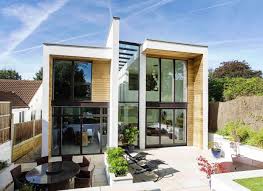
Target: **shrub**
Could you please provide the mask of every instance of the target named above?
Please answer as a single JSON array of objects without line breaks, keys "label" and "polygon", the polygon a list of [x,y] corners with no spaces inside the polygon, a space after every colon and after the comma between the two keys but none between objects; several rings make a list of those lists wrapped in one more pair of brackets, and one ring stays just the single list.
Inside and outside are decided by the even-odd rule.
[{"label": "shrub", "polygon": [[135,127],[125,127],[123,130],[122,135],[123,133],[123,142],[129,144],[127,145],[131,145],[135,142],[139,132],[137,128]]},{"label": "shrub", "polygon": [[259,130],[258,132],[254,133],[248,141],[247,143],[251,145],[256,146],[262,148],[263,148],[263,129]]},{"label": "shrub", "polygon": [[18,190],[23,191],[34,191],[34,189],[32,185],[28,184],[25,184]]},{"label": "shrub", "polygon": [[128,163],[123,156],[124,154],[124,150],[122,148],[118,147],[119,148],[109,148],[107,151],[107,159],[109,166],[109,170],[110,172],[115,174],[115,176],[125,176],[128,172]]},{"label": "shrub", "polygon": [[0,161],[0,170],[1,170],[8,166],[8,162],[6,161]]},{"label": "shrub", "polygon": [[128,172],[128,163],[125,159],[124,157],[119,157],[115,158],[115,159],[111,161],[110,166],[109,168],[110,172],[115,174],[115,176],[125,176]]},{"label": "shrub", "polygon": [[107,151],[107,160],[110,165],[111,161],[119,157],[122,157],[124,154],[124,150],[122,148],[118,147],[116,148],[109,148]]},{"label": "shrub", "polygon": [[218,131],[218,135],[219,134],[223,136],[229,136],[229,138],[235,141],[241,142],[242,143],[246,143],[249,139],[252,135],[253,137],[254,132],[249,125],[248,125],[241,121],[231,121],[227,123],[226,123],[224,127]]}]

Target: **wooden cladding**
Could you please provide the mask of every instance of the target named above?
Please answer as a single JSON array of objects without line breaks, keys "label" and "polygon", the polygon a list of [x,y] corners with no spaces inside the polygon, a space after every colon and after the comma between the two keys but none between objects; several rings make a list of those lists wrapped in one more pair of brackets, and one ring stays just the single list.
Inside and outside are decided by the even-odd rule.
[{"label": "wooden cladding", "polygon": [[93,61],[92,68],[92,102],[108,102],[109,100],[110,81],[110,64],[109,62],[101,61]]},{"label": "wooden cladding", "polygon": [[202,96],[203,90],[203,65],[202,56],[200,56],[192,60],[189,60],[188,69],[188,105],[187,122],[188,126],[187,131],[187,135],[188,145],[192,145],[200,147],[204,146],[203,145],[203,114],[202,116],[203,110],[203,94]]}]

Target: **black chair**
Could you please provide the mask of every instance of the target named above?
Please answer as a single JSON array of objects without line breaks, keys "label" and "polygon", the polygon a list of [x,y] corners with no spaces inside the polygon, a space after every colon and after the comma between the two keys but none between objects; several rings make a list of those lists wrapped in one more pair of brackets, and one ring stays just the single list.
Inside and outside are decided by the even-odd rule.
[{"label": "black chair", "polygon": [[47,163],[48,163],[48,156],[44,156],[46,157],[42,157],[37,159],[36,158],[37,166]]},{"label": "black chair", "polygon": [[16,166],[18,167],[13,168],[10,172],[12,176],[14,184],[14,188],[15,190],[17,189],[21,189],[22,187],[26,182],[25,175],[28,172],[22,172],[21,165]]},{"label": "black chair", "polygon": [[90,165],[90,169],[89,171],[85,171],[81,172],[77,175],[76,176],[74,180],[74,188],[79,188],[92,187],[93,178],[94,168],[95,170],[95,165]]},{"label": "black chair", "polygon": [[62,155],[62,161],[72,161],[73,157],[73,155]]},{"label": "black chair", "polygon": [[151,160],[146,162],[145,164],[141,165],[137,163],[136,164],[143,169],[139,170],[136,170],[134,174],[139,174],[150,171],[153,171],[159,168],[157,167],[161,164],[166,164],[165,162],[158,159],[154,160]]},{"label": "black chair", "polygon": [[81,168],[85,167],[89,167],[91,161],[85,156],[83,156],[82,163],[78,163]]},{"label": "black chair", "polygon": [[138,153],[134,156],[131,155],[128,150],[125,149],[124,151],[125,153],[132,162],[136,163],[143,160],[146,160],[146,156],[151,154],[144,152],[140,152]]}]

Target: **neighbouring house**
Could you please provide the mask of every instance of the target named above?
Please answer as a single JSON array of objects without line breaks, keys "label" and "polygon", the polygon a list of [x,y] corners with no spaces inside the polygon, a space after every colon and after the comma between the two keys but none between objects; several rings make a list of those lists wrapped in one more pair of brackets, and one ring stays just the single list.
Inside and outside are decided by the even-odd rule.
[{"label": "neighbouring house", "polygon": [[138,140],[134,143],[139,148],[177,146],[186,145],[206,148],[208,144],[208,72],[207,65],[208,47],[206,46],[147,39],[141,43],[123,41],[119,40],[119,18],[114,17],[109,32],[105,47],[99,47],[56,44],[44,43],[43,48],[43,97],[42,140],[42,156],[53,156],[67,154],[89,154],[102,153],[106,146],[113,147],[123,144],[121,139],[123,129],[134,127],[138,128],[139,132]]},{"label": "neighbouring house", "polygon": [[42,113],[42,81],[30,80],[7,80],[1,79],[0,82],[0,101],[10,101],[12,106],[13,124],[34,120],[39,119],[41,119]]}]

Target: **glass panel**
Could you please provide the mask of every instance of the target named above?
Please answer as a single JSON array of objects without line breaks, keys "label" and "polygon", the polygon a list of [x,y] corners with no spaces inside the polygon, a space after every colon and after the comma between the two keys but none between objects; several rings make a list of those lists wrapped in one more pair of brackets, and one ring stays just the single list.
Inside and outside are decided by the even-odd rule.
[{"label": "glass panel", "polygon": [[58,60],[54,60],[54,99],[67,100],[71,99],[72,97],[73,75],[72,71],[73,69],[72,61]]},{"label": "glass panel", "polygon": [[176,60],[175,63],[175,101],[178,102],[186,102],[187,100],[187,80],[186,63],[188,62],[184,61]]},{"label": "glass panel", "polygon": [[156,145],[160,143],[159,140],[160,136],[159,119],[159,109],[147,109],[146,124],[146,145]]},{"label": "glass panel", "polygon": [[[119,123],[118,127],[119,135],[119,145],[120,145],[124,144],[122,143],[123,137],[122,133],[125,128],[135,127],[138,128],[138,103],[119,103]],[[134,144],[135,145],[139,144],[138,143],[137,139]]]},{"label": "glass panel", "polygon": [[61,154],[80,154],[81,135],[80,134],[80,121],[79,116],[70,116],[68,117],[64,116],[63,118],[62,137],[62,143]]},{"label": "glass panel", "polygon": [[102,134],[101,139],[102,151],[103,153],[106,149],[107,139],[107,117],[102,117],[102,125],[101,123],[102,127]]},{"label": "glass panel", "polygon": [[173,60],[169,59],[161,59],[161,101],[164,102],[174,102],[174,71],[173,66],[174,68]]},{"label": "glass panel", "polygon": [[89,116],[91,117],[87,117],[83,118],[82,131],[82,150],[83,154],[87,154],[100,153],[100,143],[101,139],[100,124],[100,117],[95,117]]},{"label": "glass panel", "polygon": [[80,115],[80,108],[78,107],[63,107],[63,115]]},{"label": "glass panel", "polygon": [[184,109],[175,109],[175,130],[174,128],[175,133],[174,135],[175,139],[175,143],[181,143],[185,144],[186,142],[186,110]]},{"label": "glass panel", "polygon": [[95,114],[99,115],[100,113],[100,108],[90,108],[84,107],[86,108],[81,108],[81,115],[84,116],[97,115]]},{"label": "glass panel", "polygon": [[130,62],[124,66],[122,68],[119,72],[121,75],[119,75],[119,101],[122,102],[138,102],[138,98],[139,82],[139,77],[138,79],[139,73],[139,69],[138,71],[139,65],[139,58],[137,58],[130,63]]},{"label": "glass panel", "polygon": [[61,141],[60,137],[61,131],[60,133],[61,125],[61,117],[53,117],[52,134],[52,144],[51,149],[52,155],[57,155],[61,154],[59,152],[60,143]]},{"label": "glass panel", "polygon": [[146,101],[159,101],[159,75],[160,77],[159,70],[159,59],[157,58],[151,58],[147,57],[146,60]]},{"label": "glass panel", "polygon": [[82,99],[91,100],[91,63],[85,62],[76,62],[78,61],[74,62],[74,98],[77,99]]},{"label": "glass panel", "polygon": [[173,144],[173,109],[162,109],[161,112],[161,144],[167,145],[169,144]]}]

